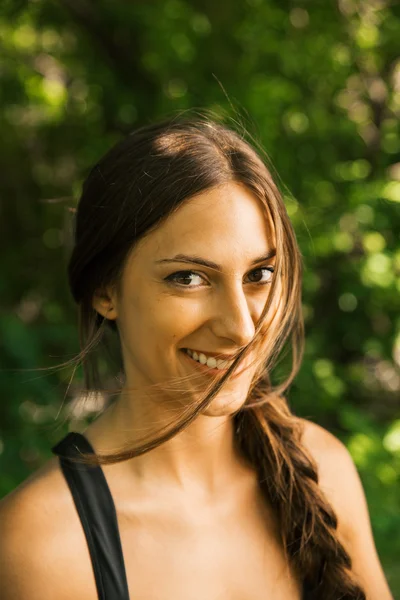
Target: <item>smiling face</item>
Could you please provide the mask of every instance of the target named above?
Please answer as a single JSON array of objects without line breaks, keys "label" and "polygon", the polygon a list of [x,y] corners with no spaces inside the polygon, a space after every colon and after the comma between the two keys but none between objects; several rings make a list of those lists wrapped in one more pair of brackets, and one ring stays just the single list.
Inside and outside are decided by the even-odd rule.
[{"label": "smiling face", "polygon": [[[125,264],[119,294],[111,289],[106,297],[95,296],[93,305],[99,313],[116,320],[120,336],[126,376],[126,388],[133,388],[139,391],[155,384],[164,384],[169,391],[176,378],[182,378],[181,388],[196,398],[220,371],[211,370],[195,361],[183,350],[188,349],[204,353],[206,357],[217,354],[232,355],[252,340],[256,326],[267,300],[273,275],[275,240],[272,225],[261,202],[247,188],[235,183],[229,183],[202,193],[186,202],[162,224],[137,243]],[[238,410],[245,401],[254,371],[254,367],[240,374],[242,363],[232,380],[228,382],[204,412],[205,415],[228,415]],[[161,394],[157,390],[155,397],[158,403],[164,400],[171,407],[171,399],[179,402],[179,393],[170,391]],[[200,264],[194,260],[215,264]]]}]

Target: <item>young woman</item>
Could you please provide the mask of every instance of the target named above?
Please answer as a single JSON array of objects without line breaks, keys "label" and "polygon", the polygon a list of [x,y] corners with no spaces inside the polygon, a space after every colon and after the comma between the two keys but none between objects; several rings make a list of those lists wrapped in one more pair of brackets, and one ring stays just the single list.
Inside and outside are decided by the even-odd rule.
[{"label": "young woman", "polygon": [[[85,182],[76,215],[75,245],[69,264],[70,289],[79,308],[81,344],[87,391],[100,389],[99,370],[93,350],[111,334],[119,343],[123,381],[115,401],[81,433],[71,432],[53,448],[55,456],[2,501],[0,509],[0,583],[2,600],[243,600],[363,600],[391,600],[391,595],[375,549],[365,497],[354,463],[344,445],[325,429],[292,414],[283,395],[299,370],[303,345],[303,325],[301,313],[301,256],[281,195],[261,157],[241,135],[204,116],[174,118],[139,129],[121,141],[94,166]],[[272,386],[271,373],[278,356],[289,345],[293,364],[286,381]]]}]

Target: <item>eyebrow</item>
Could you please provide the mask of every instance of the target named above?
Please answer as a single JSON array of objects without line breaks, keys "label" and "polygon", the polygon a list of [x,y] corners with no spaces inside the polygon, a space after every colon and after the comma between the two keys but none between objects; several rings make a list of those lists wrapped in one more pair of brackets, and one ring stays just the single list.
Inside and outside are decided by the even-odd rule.
[{"label": "eyebrow", "polygon": [[[180,262],[185,263],[193,263],[201,265],[217,271],[222,272],[223,270],[222,266],[214,262],[196,255],[178,254],[172,258],[168,258],[162,259],[156,261],[157,264],[164,263]],[[254,259],[250,264],[252,266],[266,261],[270,259],[276,255],[276,248],[272,248],[267,254]]]}]

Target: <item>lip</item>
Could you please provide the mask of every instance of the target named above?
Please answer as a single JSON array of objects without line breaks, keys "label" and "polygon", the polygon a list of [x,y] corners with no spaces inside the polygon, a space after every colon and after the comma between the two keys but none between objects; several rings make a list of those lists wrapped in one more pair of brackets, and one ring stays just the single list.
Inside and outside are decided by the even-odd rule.
[{"label": "lip", "polygon": [[189,348],[191,351],[196,352],[199,354],[203,353],[204,355],[216,358],[216,359],[227,360],[232,360],[235,358],[236,354],[227,354],[219,353],[208,351],[198,350],[193,348]]},{"label": "lip", "polygon": [[[205,373],[214,374],[214,375],[218,374],[222,374],[226,372],[229,368],[221,369],[216,369],[210,368],[204,365],[190,357],[185,351],[185,349],[181,349],[182,354],[189,360],[192,365],[195,364],[197,368]],[[246,362],[244,366],[239,372],[235,372],[230,378],[235,379],[240,376],[244,371],[246,367]]]},{"label": "lip", "polygon": [[182,354],[189,360],[192,365],[197,365],[198,369],[206,373],[213,374],[220,374],[225,372],[229,369],[223,369],[211,368],[205,365],[204,365],[190,357],[189,354],[186,353],[184,349],[182,349]]}]

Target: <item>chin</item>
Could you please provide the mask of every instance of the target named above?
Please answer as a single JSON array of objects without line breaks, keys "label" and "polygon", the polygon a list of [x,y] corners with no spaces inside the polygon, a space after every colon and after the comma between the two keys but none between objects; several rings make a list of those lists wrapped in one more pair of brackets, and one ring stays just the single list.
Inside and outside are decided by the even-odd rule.
[{"label": "chin", "polygon": [[203,410],[201,414],[205,416],[215,417],[226,416],[233,416],[244,404],[246,399],[241,398],[240,400],[233,398],[233,393],[229,396],[224,398],[220,398],[216,397],[207,408]]}]

